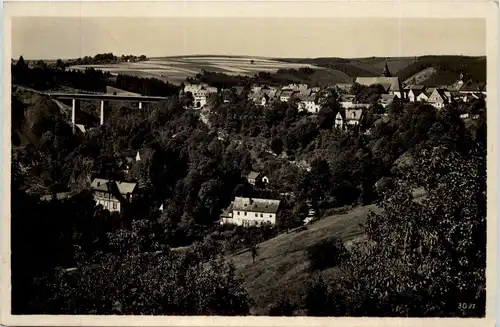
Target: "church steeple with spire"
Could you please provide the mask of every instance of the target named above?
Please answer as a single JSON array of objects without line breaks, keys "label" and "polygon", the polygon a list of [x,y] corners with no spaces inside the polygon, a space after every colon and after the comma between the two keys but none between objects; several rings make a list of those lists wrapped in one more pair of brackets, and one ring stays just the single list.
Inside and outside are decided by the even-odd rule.
[{"label": "church steeple with spire", "polygon": [[387,58],[386,58],[385,62],[385,66],[384,70],[382,74],[383,77],[392,77],[391,73],[390,72],[388,67]]}]

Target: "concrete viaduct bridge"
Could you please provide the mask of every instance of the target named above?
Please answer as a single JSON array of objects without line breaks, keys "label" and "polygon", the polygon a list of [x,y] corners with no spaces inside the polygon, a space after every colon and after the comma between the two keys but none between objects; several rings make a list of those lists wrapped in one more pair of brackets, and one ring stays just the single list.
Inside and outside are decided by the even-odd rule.
[{"label": "concrete viaduct bridge", "polygon": [[75,132],[76,123],[75,120],[75,116],[76,110],[80,108],[80,101],[101,101],[100,118],[100,124],[103,125],[107,117],[108,105],[110,101],[128,101],[138,103],[138,108],[142,109],[144,103],[154,103],[169,99],[167,97],[147,96],[116,95],[106,94],[93,94],[81,93],[83,94],[75,93],[74,94],[68,93],[45,93],[50,97],[57,100],[72,100],[72,120],[73,132]]}]

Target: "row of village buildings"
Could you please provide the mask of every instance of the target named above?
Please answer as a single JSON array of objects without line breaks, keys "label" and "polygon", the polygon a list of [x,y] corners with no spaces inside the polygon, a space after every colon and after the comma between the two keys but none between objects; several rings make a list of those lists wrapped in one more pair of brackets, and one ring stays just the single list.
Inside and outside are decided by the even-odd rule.
[{"label": "row of village buildings", "polygon": [[[253,101],[256,105],[265,106],[277,101],[285,102],[296,101],[299,110],[303,110],[312,113],[318,113],[326,99],[333,94],[337,95],[339,104],[344,108],[344,112],[339,113],[336,119],[337,124],[355,125],[359,123],[363,113],[373,103],[361,103],[356,101],[356,96],[350,93],[353,83],[338,83],[327,87],[311,87],[306,84],[292,84],[278,87],[263,85],[254,85],[248,90],[247,97]],[[463,76],[453,84],[448,86],[444,85],[439,87],[428,87],[424,85],[405,85],[396,77],[392,77],[387,68],[381,77],[357,77],[354,83],[365,86],[380,85],[383,89],[383,93],[374,101],[385,108],[397,98],[413,102],[426,102],[438,109],[442,108],[448,103],[456,101],[467,103],[486,95],[486,84],[466,80]],[[220,90],[202,83],[185,84],[180,95],[189,94],[193,96],[195,109],[204,108],[209,102],[212,95],[221,93],[224,102],[228,102],[233,93],[239,96],[246,90],[240,86],[227,90]]]}]

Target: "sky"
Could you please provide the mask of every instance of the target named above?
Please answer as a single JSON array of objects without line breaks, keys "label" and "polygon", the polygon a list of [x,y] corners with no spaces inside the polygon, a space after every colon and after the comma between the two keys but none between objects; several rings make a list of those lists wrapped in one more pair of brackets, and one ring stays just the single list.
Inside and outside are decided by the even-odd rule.
[{"label": "sky", "polygon": [[244,18],[200,18],[194,17],[134,18],[14,17],[12,21],[12,57],[16,59],[21,55],[26,59],[68,59],[104,53],[144,55],[151,57],[204,54],[211,55],[247,55],[251,56],[301,58],[312,57],[339,57],[348,58],[382,56],[388,57],[428,55],[486,55],[486,23],[485,19],[429,18],[284,18],[272,17]]}]

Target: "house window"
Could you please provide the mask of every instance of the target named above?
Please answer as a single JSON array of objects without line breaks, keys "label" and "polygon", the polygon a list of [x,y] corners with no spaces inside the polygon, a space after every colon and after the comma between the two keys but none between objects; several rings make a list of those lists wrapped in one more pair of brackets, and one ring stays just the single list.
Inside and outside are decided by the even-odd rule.
[{"label": "house window", "polygon": [[247,212],[244,212],[244,216],[247,216]]},{"label": "house window", "polygon": [[258,215],[259,214],[255,213],[255,217],[258,217]]},{"label": "house window", "polygon": [[240,212],[238,210],[237,215],[240,215]]},{"label": "house window", "polygon": [[260,214],[261,219],[263,216],[263,214]]},{"label": "house window", "polygon": [[352,118],[356,118],[356,114],[354,111],[352,114]]},{"label": "house window", "polygon": [[117,209],[117,203],[115,202],[113,202],[113,209]]},{"label": "house window", "polygon": [[269,217],[272,218],[272,214],[270,214]]}]

